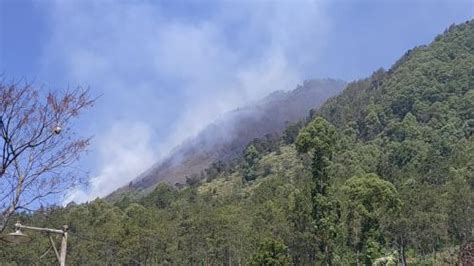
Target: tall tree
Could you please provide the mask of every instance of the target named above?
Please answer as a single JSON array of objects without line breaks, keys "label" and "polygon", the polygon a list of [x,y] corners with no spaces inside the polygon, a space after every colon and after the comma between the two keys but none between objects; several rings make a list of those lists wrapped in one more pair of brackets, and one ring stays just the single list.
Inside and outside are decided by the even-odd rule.
[{"label": "tall tree", "polygon": [[333,154],[336,141],[336,131],[334,126],[321,117],[317,117],[304,128],[303,128],[298,136],[295,144],[298,152],[303,153],[312,152],[312,174],[314,185],[311,195],[313,204],[312,216],[314,218],[316,234],[320,241],[320,248],[324,253],[324,260],[327,265],[332,265],[332,258],[333,246],[336,235],[337,212],[336,211],[338,204],[329,196],[329,180],[328,167]]}]

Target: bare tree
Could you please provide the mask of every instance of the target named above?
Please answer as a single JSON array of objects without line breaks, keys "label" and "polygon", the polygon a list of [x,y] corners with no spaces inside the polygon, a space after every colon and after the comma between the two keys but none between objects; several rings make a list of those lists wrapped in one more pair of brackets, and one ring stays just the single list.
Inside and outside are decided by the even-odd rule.
[{"label": "bare tree", "polygon": [[71,165],[78,160],[80,155],[87,147],[90,139],[78,136],[71,127],[71,121],[75,118],[85,109],[93,105],[87,90],[79,88],[60,93],[56,91],[46,92],[41,88],[35,87],[25,81],[7,83],[3,78],[0,82],[0,147],[1,151],[0,178],[0,232],[4,230],[9,219],[19,209],[28,209],[63,193],[68,189],[79,184],[83,179]]}]

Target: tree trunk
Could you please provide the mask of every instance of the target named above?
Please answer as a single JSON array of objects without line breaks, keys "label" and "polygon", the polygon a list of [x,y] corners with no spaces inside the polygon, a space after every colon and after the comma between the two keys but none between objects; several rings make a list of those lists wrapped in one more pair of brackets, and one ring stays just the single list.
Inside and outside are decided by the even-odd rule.
[{"label": "tree trunk", "polygon": [[359,250],[357,250],[356,257],[356,265],[359,266],[360,266],[359,259],[359,253],[360,255]]},{"label": "tree trunk", "polygon": [[329,266],[328,259],[329,261],[328,255],[329,251],[328,253],[328,247],[326,244],[325,249],[325,262],[327,266]]},{"label": "tree trunk", "polygon": [[406,266],[407,265],[406,258],[405,250],[403,240],[402,240],[400,244],[400,254],[401,262],[402,266]]}]

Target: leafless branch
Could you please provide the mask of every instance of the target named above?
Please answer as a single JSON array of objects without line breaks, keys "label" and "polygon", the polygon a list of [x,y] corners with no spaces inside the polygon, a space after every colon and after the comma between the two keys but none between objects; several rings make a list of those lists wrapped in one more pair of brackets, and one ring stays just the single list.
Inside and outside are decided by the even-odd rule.
[{"label": "leafless branch", "polygon": [[25,81],[14,81],[7,83],[4,79],[0,79],[0,202],[0,216],[3,220],[3,225],[0,225],[0,233],[13,213],[19,209],[27,209],[29,205],[60,193],[82,182],[81,176],[71,169],[72,164],[77,161],[88,146],[91,139],[77,136],[71,128],[71,122],[85,109],[92,106],[95,100],[90,98],[88,89],[78,88],[62,92],[54,91],[45,94],[44,90],[36,88]]}]

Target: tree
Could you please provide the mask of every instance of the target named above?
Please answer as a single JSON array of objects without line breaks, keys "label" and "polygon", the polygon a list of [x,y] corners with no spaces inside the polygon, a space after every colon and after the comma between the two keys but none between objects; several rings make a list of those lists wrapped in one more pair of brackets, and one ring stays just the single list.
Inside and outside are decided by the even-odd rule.
[{"label": "tree", "polygon": [[291,265],[291,259],[288,253],[288,248],[281,241],[268,238],[263,240],[262,240],[260,244],[256,253],[251,259],[250,265],[255,265],[264,266],[262,265],[268,266],[266,265],[276,266]]},{"label": "tree", "polygon": [[474,240],[474,196],[473,189],[464,178],[468,176],[468,172],[463,170],[455,171],[453,178],[448,182],[444,196],[444,202],[448,219],[448,228],[449,234],[455,242],[460,244]]},{"label": "tree", "polygon": [[312,172],[316,187],[316,192],[320,194],[326,194],[326,190],[328,185],[328,179],[327,168],[332,157],[336,141],[336,128],[323,118],[322,117],[318,117],[306,126],[306,127],[302,129],[296,140],[296,149],[301,153],[313,152],[312,163]]},{"label": "tree", "polygon": [[140,200],[141,203],[146,207],[153,206],[157,208],[162,209],[168,208],[176,197],[177,192],[176,189],[167,183],[161,183],[148,195]]},{"label": "tree", "polygon": [[[376,174],[368,174],[360,177],[354,177],[346,181],[342,189],[343,193],[347,196],[346,205],[346,224],[349,237],[349,241],[355,248],[357,254],[364,254],[363,264],[367,265],[371,265],[374,259],[381,255],[380,248],[383,243],[382,223],[388,220],[395,219],[401,204],[396,188],[390,182],[380,179]],[[383,218],[388,217],[388,219]]]},{"label": "tree", "polygon": [[389,230],[399,251],[401,265],[407,265],[406,252],[409,245],[413,247],[412,252],[415,251],[425,257],[431,253],[435,257],[437,252],[446,240],[448,235],[448,215],[443,209],[443,197],[440,197],[442,190],[436,185],[418,182],[414,179],[409,179],[402,185],[398,187],[399,196],[402,202],[399,214],[397,217],[384,216],[392,221],[389,226]]},{"label": "tree", "polygon": [[160,233],[157,229],[159,225],[157,221],[156,213],[149,209],[147,209],[141,205],[134,203],[129,206],[124,210],[125,218],[122,224],[123,228],[123,235],[120,244],[120,248],[118,254],[122,257],[125,264],[154,264],[159,262],[157,260],[159,251],[163,248],[159,246],[165,241],[160,241],[162,237]]},{"label": "tree", "polygon": [[246,181],[250,181],[256,179],[256,168],[257,164],[261,157],[260,153],[258,151],[255,147],[254,145],[249,145],[245,151],[244,156],[245,163],[244,166],[244,178]]},{"label": "tree", "polygon": [[315,263],[315,255],[318,249],[316,235],[313,226],[311,192],[306,188],[300,190],[298,189],[292,192],[288,198],[288,211],[287,218],[292,231],[289,241],[287,241],[293,261],[293,265],[310,265]]},{"label": "tree", "polygon": [[0,233],[4,230],[10,217],[19,209],[28,209],[33,203],[37,203],[59,194],[81,182],[82,178],[73,171],[71,166],[79,157],[89,144],[89,139],[77,136],[71,126],[71,122],[85,109],[91,106],[94,101],[90,98],[87,90],[79,88],[61,93],[54,91],[45,94],[41,89],[24,82],[16,82],[6,83],[5,80],[0,80],[0,145],[1,149],[0,180],[0,218],[4,221],[0,226]]},{"label": "tree", "polygon": [[336,131],[334,126],[321,117],[317,117],[304,128],[301,131],[296,140],[296,148],[301,153],[306,153],[312,151],[312,174],[314,187],[311,193],[312,199],[312,214],[315,224],[315,230],[320,242],[320,249],[324,252],[325,264],[329,265],[332,264],[332,249],[333,243],[336,237],[336,224],[338,219],[337,215],[338,202],[331,198],[329,194],[329,180],[328,167],[333,154],[336,141]]},{"label": "tree", "polygon": [[287,144],[291,144],[295,142],[300,130],[303,126],[303,124],[300,120],[299,122],[293,123],[287,123],[287,125],[283,133],[282,140]]}]

